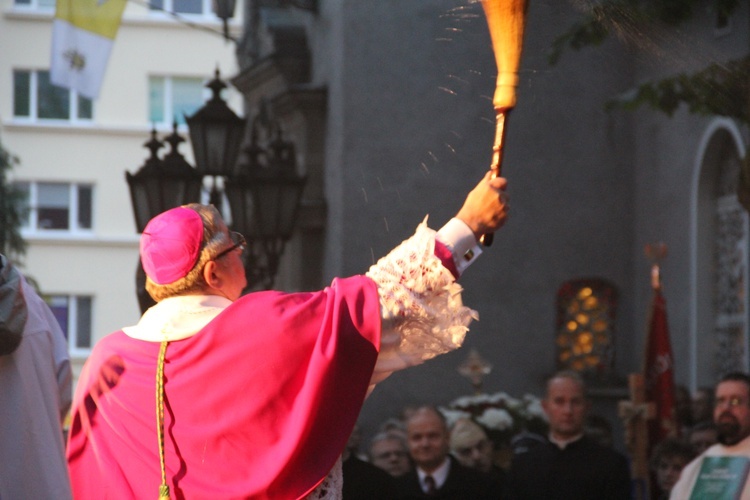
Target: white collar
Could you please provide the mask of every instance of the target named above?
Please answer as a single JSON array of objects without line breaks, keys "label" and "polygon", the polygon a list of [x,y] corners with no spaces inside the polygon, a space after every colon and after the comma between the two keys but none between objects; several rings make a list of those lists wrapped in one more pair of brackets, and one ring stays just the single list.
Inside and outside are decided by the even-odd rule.
[{"label": "white collar", "polygon": [[436,489],[440,489],[446,481],[450,468],[451,462],[448,456],[446,456],[442,464],[429,474],[417,466],[417,472],[419,479],[420,487],[424,490],[424,478],[429,475],[434,479]]},{"label": "white collar", "polygon": [[549,441],[556,445],[559,449],[563,450],[569,445],[581,439],[585,435],[582,433],[569,439],[558,439],[553,437],[551,432],[548,437]]},{"label": "white collar", "polygon": [[130,337],[135,339],[154,342],[181,340],[195,335],[228,306],[232,303],[228,298],[215,295],[183,295],[168,298],[163,300],[147,310],[136,325],[123,328],[124,333]]}]

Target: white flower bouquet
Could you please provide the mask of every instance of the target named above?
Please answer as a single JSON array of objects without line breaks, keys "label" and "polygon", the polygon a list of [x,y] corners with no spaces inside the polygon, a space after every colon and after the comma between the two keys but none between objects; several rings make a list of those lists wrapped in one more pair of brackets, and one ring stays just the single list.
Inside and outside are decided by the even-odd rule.
[{"label": "white flower bouquet", "polygon": [[494,442],[496,449],[508,446],[512,437],[524,431],[543,435],[547,434],[547,420],[541,405],[541,400],[534,395],[526,394],[520,399],[514,398],[504,392],[492,394],[483,394],[459,397],[440,410],[445,417],[450,427],[460,418],[470,418],[483,427]]}]

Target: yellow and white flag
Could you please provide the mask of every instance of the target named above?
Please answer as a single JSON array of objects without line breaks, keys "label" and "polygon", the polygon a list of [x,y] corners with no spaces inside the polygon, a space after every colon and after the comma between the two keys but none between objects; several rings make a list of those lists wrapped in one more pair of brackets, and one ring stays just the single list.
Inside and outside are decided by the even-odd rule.
[{"label": "yellow and white flag", "polygon": [[53,21],[52,48],[50,76],[53,84],[74,90],[84,97],[94,99],[98,97],[108,60],[127,0],[57,0],[56,14]]}]

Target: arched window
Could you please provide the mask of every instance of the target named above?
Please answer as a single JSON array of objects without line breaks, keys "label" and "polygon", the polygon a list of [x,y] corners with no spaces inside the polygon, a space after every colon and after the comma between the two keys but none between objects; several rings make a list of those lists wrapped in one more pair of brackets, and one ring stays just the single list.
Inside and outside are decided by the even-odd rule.
[{"label": "arched window", "polygon": [[708,136],[701,161],[698,191],[697,232],[697,256],[695,268],[697,289],[696,298],[696,367],[700,380],[715,380],[723,374],[733,370],[747,371],[748,367],[748,214],[738,202],[736,193],[741,162],[737,136],[733,134],[730,128],[718,127]]}]

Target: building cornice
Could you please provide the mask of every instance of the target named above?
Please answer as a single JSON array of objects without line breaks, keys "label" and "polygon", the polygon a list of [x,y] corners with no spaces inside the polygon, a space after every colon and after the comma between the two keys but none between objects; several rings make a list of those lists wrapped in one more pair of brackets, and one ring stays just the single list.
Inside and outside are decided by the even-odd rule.
[{"label": "building cornice", "polygon": [[132,235],[64,235],[50,235],[35,233],[23,234],[24,239],[36,248],[40,248],[54,246],[77,247],[95,247],[110,248],[114,247],[131,248],[137,248],[140,240],[140,235],[134,232]]},{"label": "building cornice", "polygon": [[[36,134],[41,132],[75,136],[90,135],[131,136],[146,137],[151,132],[151,125],[132,125],[108,124],[94,123],[88,124],[84,123],[62,122],[36,122],[13,120],[7,120],[2,122],[2,126],[4,130],[19,132],[27,132]],[[166,125],[157,125],[157,131],[162,133],[171,132],[171,127]],[[178,129],[178,132],[187,133],[187,127]]]}]

